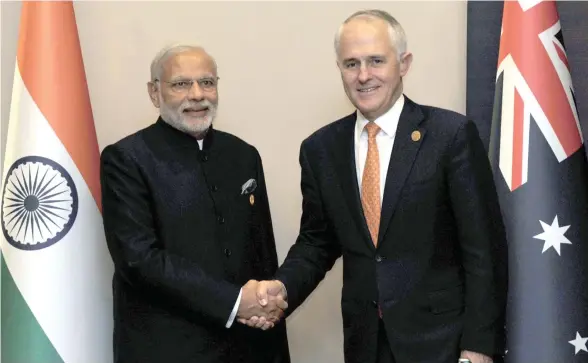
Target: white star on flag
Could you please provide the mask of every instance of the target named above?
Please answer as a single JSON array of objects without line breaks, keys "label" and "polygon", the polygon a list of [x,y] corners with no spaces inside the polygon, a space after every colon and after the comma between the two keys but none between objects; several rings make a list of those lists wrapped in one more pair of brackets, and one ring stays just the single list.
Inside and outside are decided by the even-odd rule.
[{"label": "white star on flag", "polygon": [[560,248],[560,244],[572,244],[572,242],[567,239],[564,234],[569,229],[570,225],[560,227],[559,224],[557,215],[556,215],[552,224],[550,225],[540,220],[541,225],[544,231],[544,232],[533,237],[537,239],[541,239],[545,241],[542,253],[543,253],[552,246],[561,257]]},{"label": "white star on flag", "polygon": [[583,338],[579,333],[578,331],[576,334],[576,338],[573,340],[569,341],[570,344],[574,345],[575,349],[575,355],[577,355],[580,350],[582,350],[588,352],[587,344],[588,338],[588,337]]}]

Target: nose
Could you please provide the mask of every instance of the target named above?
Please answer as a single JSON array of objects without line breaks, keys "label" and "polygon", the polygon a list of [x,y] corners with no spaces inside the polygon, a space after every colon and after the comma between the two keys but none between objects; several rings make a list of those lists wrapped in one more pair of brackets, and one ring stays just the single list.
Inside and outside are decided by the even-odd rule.
[{"label": "nose", "polygon": [[364,83],[368,81],[371,77],[371,74],[368,67],[364,64],[363,63],[360,67],[358,77],[359,82]]},{"label": "nose", "polygon": [[204,93],[200,86],[198,82],[194,82],[188,92],[187,97],[187,98],[191,100],[200,101],[204,99]]}]

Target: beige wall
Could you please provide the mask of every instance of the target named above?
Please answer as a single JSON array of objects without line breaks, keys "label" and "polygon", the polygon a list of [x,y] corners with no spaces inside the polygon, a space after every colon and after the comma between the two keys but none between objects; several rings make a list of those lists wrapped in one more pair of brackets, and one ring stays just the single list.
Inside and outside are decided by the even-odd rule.
[{"label": "beige wall", "polygon": [[[413,67],[405,81],[405,93],[415,101],[444,107],[461,112],[465,112],[466,20],[466,2],[307,2],[134,2],[76,2],[76,13],[100,149],[154,121],[157,114],[147,97],[146,88],[151,58],[165,44],[178,41],[201,44],[218,59],[220,82],[220,109],[216,127],[238,135],[259,149],[264,162],[278,247],[280,263],[295,239],[300,215],[299,166],[297,160],[300,142],[313,131],[352,110],[342,89],[332,47],[333,35],[342,19],[360,8],[379,7],[392,13],[403,25],[408,35],[408,47],[414,54]],[[289,320],[289,336],[293,363],[343,362],[340,308],[341,269],[340,260],[327,278],[305,303]],[[16,47],[20,4],[2,1],[1,30],[2,152],[4,148]]]}]

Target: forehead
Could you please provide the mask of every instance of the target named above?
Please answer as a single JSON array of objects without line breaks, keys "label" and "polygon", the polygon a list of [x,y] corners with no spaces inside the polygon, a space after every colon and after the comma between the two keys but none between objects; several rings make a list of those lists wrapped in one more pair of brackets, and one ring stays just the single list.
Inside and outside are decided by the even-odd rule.
[{"label": "forehead", "polygon": [[372,55],[383,55],[395,52],[392,46],[387,23],[380,19],[367,19],[359,18],[352,20],[343,26],[339,41],[339,58],[343,59],[364,57]]},{"label": "forehead", "polygon": [[163,74],[164,78],[173,78],[182,77],[195,78],[203,76],[216,76],[216,68],[214,62],[210,56],[204,52],[200,51],[186,51],[172,56],[166,60],[163,66]]}]

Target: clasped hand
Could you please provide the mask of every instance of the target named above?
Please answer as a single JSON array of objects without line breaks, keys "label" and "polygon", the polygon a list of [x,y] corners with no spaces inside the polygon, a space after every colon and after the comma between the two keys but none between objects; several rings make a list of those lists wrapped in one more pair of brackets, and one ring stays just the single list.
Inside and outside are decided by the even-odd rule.
[{"label": "clasped hand", "polygon": [[243,286],[241,298],[237,314],[237,321],[248,326],[265,330],[272,328],[284,316],[284,312],[288,306],[286,299],[286,293],[282,284],[278,281],[262,281],[250,280]]}]

